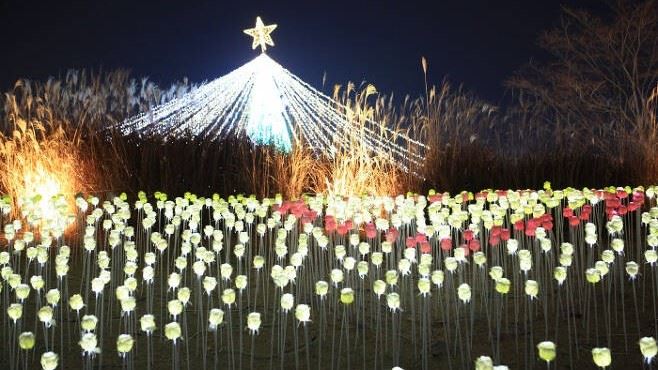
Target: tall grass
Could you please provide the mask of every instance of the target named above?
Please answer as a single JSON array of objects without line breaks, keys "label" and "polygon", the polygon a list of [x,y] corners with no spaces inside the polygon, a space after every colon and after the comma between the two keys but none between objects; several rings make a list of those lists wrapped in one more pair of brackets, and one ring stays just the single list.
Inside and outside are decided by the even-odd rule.
[{"label": "tall grass", "polygon": [[[358,130],[335,135],[347,135],[352,144],[350,150],[328,155],[312,156],[302,142],[287,156],[270,147],[254,147],[245,139],[230,138],[220,142],[204,142],[187,135],[173,140],[155,137],[124,136],[107,129],[129,116],[185,93],[194,87],[183,81],[165,90],[146,80],[132,80],[124,70],[100,74],[83,71],[69,71],[64,77],[43,82],[19,80],[13,90],[4,94],[0,123],[4,137],[3,173],[15,173],[21,161],[38,155],[49,158],[59,158],[45,151],[61,153],[73,163],[66,171],[85,175],[73,175],[78,191],[163,190],[176,193],[187,191],[228,193],[243,192],[263,196],[281,193],[288,198],[298,197],[304,192],[365,193],[393,194],[408,190],[421,191],[432,188],[453,191],[469,188],[536,188],[549,179],[557,186],[592,186],[603,183],[653,183],[658,175],[656,160],[656,90],[646,99],[645,120],[632,131],[614,133],[614,141],[625,145],[602,145],[602,138],[592,139],[590,131],[574,129],[567,125],[545,124],[548,114],[542,106],[520,99],[521,103],[508,109],[501,109],[446,81],[429,88],[425,97],[399,99],[379,93],[369,84],[334,89],[333,97],[345,107],[357,128],[368,118],[415,138],[429,146],[424,162],[408,171],[401,171],[387,159],[369,152],[360,142]],[[17,194],[6,176],[1,185],[7,192]]]}]

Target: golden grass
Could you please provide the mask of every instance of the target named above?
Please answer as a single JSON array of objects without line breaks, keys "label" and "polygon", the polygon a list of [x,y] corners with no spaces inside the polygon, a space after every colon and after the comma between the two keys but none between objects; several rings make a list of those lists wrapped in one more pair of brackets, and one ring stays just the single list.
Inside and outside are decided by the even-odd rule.
[{"label": "golden grass", "polygon": [[[89,189],[89,183],[93,181],[87,171],[90,167],[86,158],[70,140],[64,130],[60,126],[53,130],[46,130],[40,122],[33,121],[29,123],[21,118],[16,118],[15,129],[10,137],[0,136],[0,185],[8,193],[14,195],[15,210],[19,209],[26,203],[31,204],[42,220],[34,220],[49,222],[56,219],[58,210],[70,214],[75,210],[73,201],[75,193]],[[63,195],[69,200],[67,210],[59,210],[55,199]]]},{"label": "golden grass", "polygon": [[[426,96],[414,99],[407,96],[401,99],[378,94],[372,85],[337,87],[332,95],[347,111],[357,129],[336,133],[335,140],[350,140],[351,150],[338,151],[334,156],[312,154],[310,149],[298,140],[291,153],[284,154],[271,147],[256,147],[244,139],[234,138],[221,142],[206,142],[188,137],[176,139],[125,137],[103,129],[129,116],[189,91],[188,83],[175,84],[165,91],[146,80],[132,80],[122,71],[99,74],[71,71],[61,80],[51,79],[43,83],[21,80],[12,91],[4,95],[4,110],[0,122],[3,133],[0,162],[0,192],[16,194],[19,186],[26,188],[26,179],[51,172],[61,188],[85,192],[156,191],[179,193],[190,191],[200,194],[243,192],[267,197],[281,192],[287,199],[298,198],[305,193],[325,192],[338,195],[369,194],[392,194],[436,188],[454,192],[467,188],[537,188],[547,179],[557,186],[585,186],[619,182],[652,183],[658,178],[656,120],[657,89],[647,100],[647,119],[641,129],[616,138],[636,145],[609,148],[604,152],[592,150],[601,144],[590,145],[585,133],[562,128],[556,132],[541,120],[547,113],[532,106],[518,106],[501,110],[446,82],[436,87],[429,87]],[[429,145],[424,161],[409,172],[402,171],[386,157],[370,152],[361,143],[366,117]]]}]

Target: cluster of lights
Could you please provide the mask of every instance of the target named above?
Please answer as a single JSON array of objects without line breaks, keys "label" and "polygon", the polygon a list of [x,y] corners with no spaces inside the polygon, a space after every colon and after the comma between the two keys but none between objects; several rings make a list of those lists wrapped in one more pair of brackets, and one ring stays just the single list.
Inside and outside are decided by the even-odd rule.
[{"label": "cluster of lights", "polygon": [[287,153],[298,139],[294,133],[298,132],[315,152],[333,156],[340,149],[349,150],[356,132],[359,140],[370,152],[393,160],[405,169],[410,163],[415,164],[419,163],[425,148],[423,144],[370,119],[358,124],[351,118],[349,108],[337,102],[298,78],[264,53],[265,45],[274,45],[269,34],[277,25],[265,26],[258,17],[256,28],[244,31],[254,38],[254,48],[261,46],[262,53],[251,61],[226,75],[201,86],[185,95],[124,121],[120,127],[124,134],[135,133],[146,136],[179,137],[186,134],[204,140],[216,140],[230,136],[246,136],[257,145],[273,145]]},{"label": "cluster of lights", "polygon": [[[206,198],[189,194],[171,199],[159,191],[151,201],[142,191],[132,204],[125,193],[111,199],[76,197],[74,215],[56,211],[54,218],[79,220],[69,248],[60,228],[47,227],[34,234],[31,223],[11,218],[10,198],[0,197],[4,241],[0,241],[0,309],[8,324],[0,328],[9,345],[0,348],[0,355],[12,370],[25,360],[25,368],[36,368],[29,351],[41,351],[41,369],[52,370],[68,355],[70,343],[64,342],[65,324],[80,331],[74,351],[81,350],[83,369],[113,365],[101,362],[109,342],[126,370],[134,369],[135,359],[145,357],[148,365],[164,344],[171,345],[174,368],[183,354],[189,362],[189,342],[201,347],[204,366],[225,356],[231,359],[249,347],[252,363],[258,337],[284,348],[289,319],[294,321],[293,337],[303,329],[308,369],[310,365],[308,329],[316,330],[319,350],[329,332],[347,340],[357,334],[364,339],[369,323],[350,325],[350,321],[368,312],[377,324],[372,327],[376,352],[362,352],[362,360],[380,358],[381,351],[392,352],[392,364],[399,364],[401,323],[417,324],[417,344],[408,352],[426,361],[421,368],[429,369],[429,329],[448,312],[455,313],[444,343],[455,343],[454,357],[464,349],[464,363],[474,360],[476,369],[508,369],[501,362],[499,330],[522,325],[503,323],[501,314],[519,304],[528,314],[519,322],[524,325],[537,318],[534,308],[555,320],[563,320],[562,311],[592,304],[594,310],[586,310],[582,326],[592,318],[612,323],[611,310],[595,308],[614,298],[626,305],[622,285],[595,291],[592,287],[619,281],[635,292],[652,289],[658,278],[658,207],[655,200],[658,187],[553,190],[548,182],[542,191],[485,190],[478,193],[378,196],[345,197],[320,194],[286,202],[280,195],[260,200],[242,195]],[[473,325],[459,316],[487,319],[493,355],[476,357],[472,351]],[[567,360],[553,341],[543,340],[534,347],[525,345],[525,368],[533,368],[530,358],[548,363]],[[609,338],[591,350],[593,364],[605,369],[613,360],[611,332],[629,319],[622,314],[620,323],[604,326]],[[658,353],[657,332],[638,334],[637,347],[649,367]],[[593,293],[567,299],[563,306],[554,304],[566,290],[586,287]],[[567,322],[568,341],[560,342],[564,352],[571,351],[576,333]],[[337,353],[332,339],[331,361],[351,356],[339,343]],[[103,315],[121,310],[120,324],[114,327]],[[146,353],[137,345],[142,331],[146,334]],[[78,277],[81,273],[80,291],[67,289]],[[226,349],[220,356],[217,337],[227,341]],[[21,217],[31,221],[35,207]],[[645,312],[647,320],[656,320],[656,313]],[[528,336],[523,342],[533,343],[532,325]],[[259,303],[270,295],[273,305]],[[583,253],[596,257],[584,263]],[[199,320],[186,320],[192,312]],[[64,316],[75,315],[75,324]],[[237,368],[230,359],[226,368]],[[246,331],[252,346],[245,344]]]}]

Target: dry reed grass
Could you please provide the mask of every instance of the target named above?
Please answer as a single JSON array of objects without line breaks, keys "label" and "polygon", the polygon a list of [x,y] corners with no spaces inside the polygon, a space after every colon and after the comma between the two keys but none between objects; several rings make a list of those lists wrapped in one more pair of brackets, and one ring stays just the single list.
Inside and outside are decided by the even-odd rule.
[{"label": "dry reed grass", "polygon": [[[52,207],[51,201],[53,197],[63,195],[71,199],[76,192],[94,190],[93,185],[98,181],[95,177],[94,164],[84,151],[85,146],[81,135],[75,130],[67,130],[59,123],[57,118],[40,97],[35,100],[29,84],[19,82],[14,90],[15,94],[6,94],[4,107],[5,115],[4,123],[8,130],[0,135],[0,185],[4,191],[15,196],[14,203],[18,205],[29,200],[40,204],[46,210]],[[69,204],[69,211],[74,211],[72,200]]]},{"label": "dry reed grass", "polygon": [[[221,141],[204,142],[185,135],[175,138],[124,136],[107,129],[129,116],[181,95],[194,88],[184,81],[164,90],[147,80],[132,80],[127,72],[91,73],[83,71],[69,71],[64,77],[43,82],[19,81],[14,89],[5,95],[0,119],[3,147],[0,162],[2,192],[14,193],[23,176],[16,169],[27,164],[55,173],[57,178],[76,182],[70,186],[82,191],[165,191],[169,193],[252,193],[262,197],[280,193],[288,199],[297,198],[308,192],[327,192],[340,195],[376,193],[391,194],[435,188],[455,192],[465,189],[500,188],[539,188],[546,179],[556,186],[597,186],[608,183],[653,183],[658,180],[658,128],[656,118],[658,99],[656,75],[639,74],[634,81],[632,107],[611,105],[602,112],[596,110],[600,102],[615,102],[614,98],[588,102],[590,108],[576,103],[577,110],[589,109],[592,113],[573,115],[571,92],[559,97],[556,92],[568,90],[570,80],[552,73],[544,74],[542,84],[520,75],[511,80],[515,102],[505,109],[489,104],[460,87],[456,88],[446,81],[435,87],[428,84],[428,61],[422,58],[421,64],[425,77],[426,94],[417,98],[407,96],[400,100],[377,93],[373,86],[348,84],[334,89],[333,96],[356,125],[348,132],[336,132],[333,140],[349,140],[350,150],[316,156],[299,139],[291,154],[285,155],[270,147],[252,145],[247,139],[231,138]],[[397,133],[403,133],[429,146],[421,164],[410,163],[410,172],[401,171],[387,157],[375,155],[361,144],[367,118],[393,129],[393,135],[380,130],[380,134],[395,142]],[[655,9],[650,18],[642,10],[656,2],[648,0],[639,11],[632,11],[610,26],[611,33],[597,32],[598,37],[635,32],[648,43],[656,41]],[[550,34],[555,38],[573,37],[584,45],[599,45],[568,30],[559,29]],[[611,56],[596,49],[591,52],[604,62]],[[592,76],[583,73],[574,77],[577,82]],[[593,27],[608,27],[602,22],[592,22]],[[614,124],[620,114],[625,117],[622,124]],[[586,26],[590,18],[576,18]],[[596,41],[602,45],[608,45],[606,38]],[[558,90],[552,95],[546,85]],[[40,164],[38,158],[51,158]],[[563,43],[548,44],[564,48]],[[600,64],[612,68],[610,62]]]}]

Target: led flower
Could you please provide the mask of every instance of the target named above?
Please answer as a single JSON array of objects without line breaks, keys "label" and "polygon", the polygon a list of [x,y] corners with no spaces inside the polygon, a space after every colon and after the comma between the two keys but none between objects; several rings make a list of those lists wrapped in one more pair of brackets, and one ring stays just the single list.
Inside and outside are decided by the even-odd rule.
[{"label": "led flower", "polygon": [[373,252],[370,256],[371,263],[375,266],[378,267],[383,263],[383,254],[380,252]]},{"label": "led flower", "polygon": [[210,310],[208,318],[209,324],[209,329],[212,331],[216,330],[217,326],[221,325],[223,321],[224,315],[224,311],[220,309],[216,308],[214,308]]},{"label": "led flower", "polygon": [[510,291],[511,283],[509,279],[503,277],[496,280],[496,283],[495,288],[498,293],[502,294],[506,294]]},{"label": "led flower", "polygon": [[328,292],[329,284],[325,281],[321,280],[315,283],[315,293],[323,299],[325,299],[324,298]]},{"label": "led flower", "polygon": [[181,334],[181,328],[179,323],[175,322],[172,322],[165,325],[164,331],[166,338],[173,341],[174,343],[180,338]]},{"label": "led flower", "polygon": [[140,319],[140,326],[141,330],[145,332],[149,335],[153,333],[156,329],[155,319],[154,315],[150,314],[144,314]]},{"label": "led flower", "polygon": [[636,278],[639,271],[639,266],[636,262],[632,261],[630,261],[626,263],[625,269],[631,280],[633,280]]},{"label": "led flower", "polygon": [[296,319],[302,323],[310,322],[310,313],[311,309],[309,305],[305,304],[298,304],[295,310],[295,315]]},{"label": "led flower", "polygon": [[23,305],[20,303],[12,303],[7,309],[7,313],[10,319],[12,319],[15,324],[17,320],[21,319],[21,318],[23,314]]},{"label": "led flower", "polygon": [[386,298],[388,307],[393,312],[398,311],[400,308],[400,297],[398,293],[394,292],[387,294]]},{"label": "led flower", "polygon": [[431,279],[432,283],[436,285],[439,289],[441,287],[444,281],[445,273],[441,270],[434,270],[431,275]]},{"label": "led flower", "polygon": [[118,353],[122,356],[124,356],[132,350],[134,344],[134,340],[131,335],[127,334],[122,334],[117,337],[117,340],[116,345]]},{"label": "led flower", "polygon": [[462,283],[458,288],[457,291],[459,299],[465,304],[470,302],[471,298],[471,290],[470,286],[466,283]]},{"label": "led flower", "polygon": [[593,361],[598,367],[604,368],[610,366],[611,362],[612,362],[610,349],[606,348],[597,348],[599,347],[591,349]]},{"label": "led flower", "polygon": [[257,255],[253,257],[253,267],[258,270],[259,270],[264,266],[265,260],[263,256]]},{"label": "led flower", "polygon": [[217,281],[215,277],[207,276],[203,279],[203,287],[207,295],[210,295],[217,285]]},{"label": "led flower", "polygon": [[343,288],[341,291],[340,295],[340,299],[341,303],[348,305],[353,303],[354,301],[354,293],[353,289],[349,288]]},{"label": "led flower", "polygon": [[369,271],[369,267],[368,262],[364,261],[360,261],[357,265],[357,271],[360,278],[362,279],[366,277]]},{"label": "led flower", "polygon": [[554,269],[554,277],[558,283],[558,285],[562,285],[565,280],[566,280],[567,274],[567,270],[564,266],[559,266]]},{"label": "led flower", "polygon": [[425,297],[430,294],[431,287],[431,283],[429,279],[424,277],[419,279],[418,280],[417,285],[421,295]]},{"label": "led flower", "polygon": [[383,294],[385,293],[386,288],[386,284],[383,280],[379,280],[379,279],[373,282],[373,292],[379,297]]},{"label": "led flower", "polygon": [[46,294],[46,302],[54,307],[58,305],[60,298],[60,293],[58,289],[50,289]]},{"label": "led flower", "polygon": [[183,305],[181,301],[177,299],[173,299],[168,302],[167,306],[169,314],[173,316],[175,320],[177,316],[181,314],[183,309]]},{"label": "led flower", "polygon": [[247,319],[247,326],[250,331],[251,335],[257,334],[259,329],[261,325],[261,314],[257,312],[253,312],[248,314]]},{"label": "led flower", "polygon": [[53,308],[50,306],[46,305],[46,306],[41,307],[37,313],[38,318],[44,325],[47,328],[51,327],[54,322],[55,322],[53,318]]},{"label": "led flower", "polygon": [[184,307],[188,304],[191,294],[191,290],[187,287],[182,287],[178,290],[177,295],[177,299],[182,303]]},{"label": "led flower", "polygon": [[181,279],[181,278],[180,274],[176,272],[172,272],[169,276],[167,281],[169,289],[171,290],[175,290],[179,287]]},{"label": "led flower", "polygon": [[458,261],[453,257],[446,257],[444,260],[444,265],[446,269],[447,270],[452,273],[453,272],[457,269],[458,265]]},{"label": "led flower", "polygon": [[601,278],[601,276],[598,270],[594,268],[588,268],[586,271],[586,278],[588,282],[594,284],[599,282]]},{"label": "led flower", "polygon": [[231,289],[232,288],[228,288],[223,291],[222,296],[223,297],[221,297],[224,304],[229,305],[229,306],[235,303],[236,295],[235,290]]},{"label": "led flower", "polygon": [[612,264],[614,261],[615,255],[614,257],[614,253],[612,250],[606,249],[608,250],[604,250],[601,254],[601,260],[608,264]]},{"label": "led flower", "polygon": [[387,284],[393,286],[397,285],[398,279],[398,272],[395,270],[390,270],[385,273],[385,280]]},{"label": "led flower", "polygon": [[491,278],[491,279],[495,281],[503,277],[504,271],[502,267],[500,266],[494,266],[490,268],[489,275]]},{"label": "led flower", "polygon": [[493,360],[488,356],[481,356],[476,359],[475,364],[475,369],[478,370],[493,370]]},{"label": "led flower", "polygon": [[30,286],[22,283],[20,284],[14,288],[17,299],[21,301],[22,302],[26,299],[28,298],[30,291]]},{"label": "led flower", "polygon": [[[34,348],[35,342],[35,335],[31,332],[24,332],[20,334],[18,338],[19,346],[22,350],[30,350]],[[655,346],[655,341],[654,344]]]},{"label": "led flower", "polygon": [[40,361],[43,370],[53,370],[57,368],[58,364],[58,356],[56,353],[52,352],[46,352],[42,354]]},{"label": "led flower", "polygon": [[532,299],[536,299],[539,292],[539,284],[534,280],[527,280],[525,283],[525,293]]},{"label": "led flower", "polygon": [[291,293],[286,293],[281,296],[280,303],[281,307],[283,310],[283,312],[287,313],[293,307],[294,303],[294,297]]},{"label": "led flower", "polygon": [[97,342],[97,336],[93,333],[84,333],[80,339],[79,344],[83,351],[83,354],[92,356],[101,351],[99,347],[98,349]]},{"label": "led flower", "polygon": [[541,359],[547,362],[550,362],[554,360],[556,356],[556,346],[554,342],[548,341],[544,341],[537,344],[538,354]]},{"label": "led flower", "polygon": [[656,339],[652,337],[644,337],[639,340],[638,344],[641,352],[645,359],[647,364],[651,363],[653,358],[658,354],[658,349]]}]

